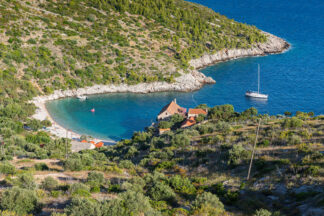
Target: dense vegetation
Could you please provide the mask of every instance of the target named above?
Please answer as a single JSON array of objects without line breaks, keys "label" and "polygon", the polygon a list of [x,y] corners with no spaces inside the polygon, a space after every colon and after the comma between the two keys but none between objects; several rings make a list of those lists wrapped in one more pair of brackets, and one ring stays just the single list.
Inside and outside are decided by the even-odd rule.
[{"label": "dense vegetation", "polygon": [[0,0],[0,141],[4,140],[1,153],[1,159],[9,159],[15,156],[19,157],[46,158],[62,158],[67,152],[66,148],[61,145],[67,141],[62,139],[52,140],[46,132],[33,133],[44,127],[50,125],[48,121],[40,122],[29,118],[35,111],[35,106],[27,101],[40,94],[51,94],[54,90],[75,88],[89,86],[96,84],[124,83],[133,84],[141,82],[164,81],[172,82],[174,78],[190,70],[187,63],[190,58],[198,57],[205,52],[213,52],[224,48],[241,47],[247,47],[256,42],[261,42],[267,39],[254,27],[241,24],[220,15],[204,7],[179,0],[147,1],[95,1],[91,0],[51,1],[32,1]]},{"label": "dense vegetation", "polygon": [[[324,120],[322,116],[314,117],[312,113],[298,113],[293,118],[288,111],[284,116],[258,115],[254,107],[238,114],[231,105],[211,107],[207,117],[199,116],[196,120],[201,123],[191,128],[178,129],[183,117],[175,116],[141,132],[135,132],[132,139],[119,141],[117,145],[72,154],[69,140],[54,137],[42,129],[52,124],[46,120],[42,122],[29,118],[35,111],[35,106],[27,101],[40,94],[49,94],[58,89],[68,89],[101,84],[120,83],[135,84],[141,82],[164,81],[173,82],[175,77],[192,70],[187,62],[204,54],[232,48],[247,48],[256,43],[266,41],[266,37],[255,27],[238,23],[199,5],[179,0],[56,0],[32,1],[0,0],[0,169],[1,179],[0,214],[6,216],[31,214],[64,215],[223,215],[294,215],[316,209],[323,209],[323,174],[323,140]],[[253,166],[251,178],[247,181],[246,176],[258,119],[263,119]],[[157,135],[158,128],[172,128],[162,136]]]},{"label": "dense vegetation", "polygon": [[[10,89],[15,90],[22,88],[28,96],[32,96],[38,92],[51,93],[56,89],[63,89],[89,86],[95,84],[124,83],[133,84],[140,82],[165,81],[172,82],[175,77],[180,75],[182,69],[186,71],[190,70],[188,63],[190,59],[199,57],[203,54],[231,48],[247,48],[257,42],[264,42],[267,38],[255,27],[239,23],[220,15],[205,7],[180,0],[142,1],[97,1],[91,0],[51,1],[2,1],[0,3],[0,51],[0,57],[1,73],[4,79],[16,77],[24,83],[10,84]],[[5,92],[5,87],[0,89]]]},{"label": "dense vegetation", "polygon": [[[85,215],[89,216],[106,215],[246,215],[266,216],[295,215],[309,212],[313,209],[323,209],[323,184],[324,170],[322,165],[324,161],[323,147],[324,116],[313,117],[313,113],[297,112],[296,116],[290,117],[288,112],[283,116],[258,115],[257,109],[251,108],[241,113],[235,112],[232,105],[223,105],[210,108],[207,116],[201,118],[200,123],[190,128],[182,129],[176,126],[181,117],[175,116],[164,122],[171,122],[172,130],[161,135],[157,133],[159,124],[147,128],[142,132],[135,132],[131,139],[121,141],[114,145],[95,150],[85,150],[78,153],[69,153],[67,158],[53,153],[44,146],[44,157],[29,153],[28,159],[11,156],[0,163],[0,171],[4,177],[1,183],[4,187],[0,201],[0,206],[8,215],[46,212],[53,215]],[[261,124],[250,179],[246,179],[253,146],[256,139],[256,128],[261,118]],[[198,107],[207,108],[206,104]],[[27,143],[27,147],[35,144]],[[38,138],[41,132],[35,134]]]}]

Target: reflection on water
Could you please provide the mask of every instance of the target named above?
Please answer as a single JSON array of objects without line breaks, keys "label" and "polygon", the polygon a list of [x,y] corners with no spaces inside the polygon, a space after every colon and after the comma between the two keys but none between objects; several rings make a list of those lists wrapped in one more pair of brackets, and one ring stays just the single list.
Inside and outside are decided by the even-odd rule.
[{"label": "reflection on water", "polygon": [[268,103],[268,99],[257,98],[249,97],[245,96],[245,98],[247,101],[248,102],[252,104],[252,106],[256,106],[261,104],[262,105],[266,105]]}]

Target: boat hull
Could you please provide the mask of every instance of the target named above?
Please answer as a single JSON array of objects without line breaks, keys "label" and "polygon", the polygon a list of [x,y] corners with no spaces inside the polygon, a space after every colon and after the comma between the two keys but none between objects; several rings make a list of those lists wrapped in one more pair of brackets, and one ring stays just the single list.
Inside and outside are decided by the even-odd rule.
[{"label": "boat hull", "polygon": [[255,98],[264,99],[268,99],[268,95],[267,94],[263,94],[256,92],[246,92],[245,96]]},{"label": "boat hull", "polygon": [[82,101],[87,99],[87,96],[77,96],[78,99]]}]

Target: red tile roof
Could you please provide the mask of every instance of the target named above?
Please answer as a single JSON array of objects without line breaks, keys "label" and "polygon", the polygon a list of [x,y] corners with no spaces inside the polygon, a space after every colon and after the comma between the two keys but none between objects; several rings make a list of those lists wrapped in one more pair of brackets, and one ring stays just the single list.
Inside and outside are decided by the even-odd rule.
[{"label": "red tile roof", "polygon": [[161,129],[160,127],[159,132],[160,135],[166,132],[172,130],[169,128],[165,129]]},{"label": "red tile roof", "polygon": [[191,118],[187,119],[182,123],[181,128],[189,127],[196,124],[195,118],[193,117],[189,117]]},{"label": "red tile roof", "polygon": [[99,142],[95,144],[95,147],[98,148],[102,147],[104,144],[103,142]]},{"label": "red tile roof", "polygon": [[163,107],[159,114],[159,115],[164,112],[167,111],[172,115],[177,114],[183,114],[181,115],[185,114],[187,109],[185,108],[180,107],[177,103],[173,101],[171,102],[167,105]]},{"label": "red tile roof", "polygon": [[194,109],[190,108],[188,112],[188,115],[197,115],[202,114],[203,115],[207,115],[207,114],[206,110],[202,109],[198,108],[200,109]]}]

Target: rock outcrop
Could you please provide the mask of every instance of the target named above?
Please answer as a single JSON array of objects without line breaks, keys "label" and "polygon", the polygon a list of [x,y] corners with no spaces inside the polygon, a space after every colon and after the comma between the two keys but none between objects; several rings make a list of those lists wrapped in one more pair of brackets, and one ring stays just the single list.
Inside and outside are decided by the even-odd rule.
[{"label": "rock outcrop", "polygon": [[207,54],[198,59],[194,59],[190,61],[190,65],[197,69],[205,67],[214,64],[218,62],[225,61],[232,59],[240,58],[244,57],[253,56],[258,56],[270,54],[280,53],[288,49],[291,46],[286,41],[269,33],[263,32],[268,37],[267,42],[257,44],[252,47],[248,49],[232,49],[219,51],[214,54]]}]

